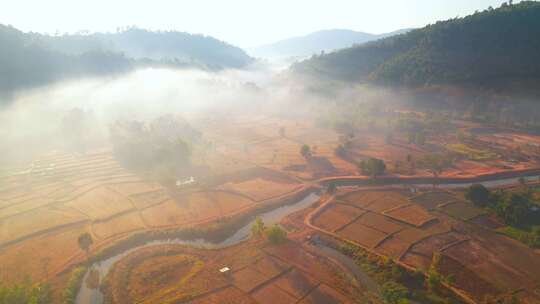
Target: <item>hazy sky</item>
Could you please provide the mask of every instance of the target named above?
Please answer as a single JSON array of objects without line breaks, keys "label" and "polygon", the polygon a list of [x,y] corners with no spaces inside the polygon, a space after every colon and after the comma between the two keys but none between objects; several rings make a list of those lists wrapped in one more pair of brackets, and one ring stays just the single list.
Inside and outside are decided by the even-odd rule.
[{"label": "hazy sky", "polygon": [[394,0],[378,1],[356,0],[228,0],[144,0],[2,0],[2,6],[0,10],[0,24],[10,24],[24,31],[29,31],[53,33],[75,32],[79,30],[102,31],[114,31],[118,26],[135,25],[142,28],[157,29],[169,29],[209,35],[242,47],[254,46],[323,29],[343,28],[374,33],[381,33],[403,28],[420,27],[435,21],[466,15],[490,6],[499,7],[503,0]]}]

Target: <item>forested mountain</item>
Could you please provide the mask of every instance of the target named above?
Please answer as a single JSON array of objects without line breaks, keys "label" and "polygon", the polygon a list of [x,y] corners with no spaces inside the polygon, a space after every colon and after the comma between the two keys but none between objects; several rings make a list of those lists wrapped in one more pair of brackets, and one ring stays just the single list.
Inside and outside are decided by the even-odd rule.
[{"label": "forested mountain", "polygon": [[57,80],[74,77],[125,72],[140,66],[194,67],[207,69],[240,68],[250,63],[253,59],[240,49],[213,38],[176,32],[153,32],[137,29],[111,34],[49,36],[32,33],[24,33],[12,27],[0,25],[0,94],[10,93],[16,89],[41,85]]},{"label": "forested mountain", "polygon": [[103,51],[95,51],[87,52],[77,55],[71,55],[52,50],[34,41],[30,36],[10,27],[0,25],[0,93],[5,93],[20,88],[44,84],[53,81],[68,77],[120,72],[133,68],[134,62],[121,54]]},{"label": "forested mountain", "polygon": [[79,54],[90,51],[102,50],[123,53],[128,57],[136,59],[148,58],[154,60],[177,60],[183,62],[190,62],[208,66],[230,68],[243,68],[254,60],[241,49],[209,36],[197,35],[174,31],[151,31],[135,28],[131,28],[124,31],[113,33],[99,33],[88,35],[73,35],[55,36],[33,35],[36,39],[54,50],[71,54]]},{"label": "forested mountain", "polygon": [[334,29],[318,31],[305,36],[295,37],[283,40],[270,44],[252,48],[247,51],[255,57],[272,58],[299,57],[305,57],[321,53],[321,51],[327,52],[339,49],[350,47],[354,45],[403,33],[409,31],[408,29],[400,30],[394,32],[382,34],[373,34],[342,29]]},{"label": "forested mountain", "polygon": [[491,8],[466,17],[447,20],[399,35],[372,42],[320,56],[298,63],[291,68],[295,72],[305,75],[356,82],[369,82],[388,85],[411,86],[415,87],[440,84],[463,85],[475,85],[488,88],[540,79],[540,2],[524,1],[517,4],[504,4],[496,9]]}]

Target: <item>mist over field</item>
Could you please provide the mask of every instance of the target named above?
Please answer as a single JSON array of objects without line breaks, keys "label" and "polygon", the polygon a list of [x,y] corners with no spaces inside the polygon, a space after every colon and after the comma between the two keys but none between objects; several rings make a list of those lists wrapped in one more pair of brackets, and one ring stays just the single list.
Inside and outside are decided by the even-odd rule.
[{"label": "mist over field", "polygon": [[268,71],[262,70],[243,71],[237,70],[227,70],[219,72],[208,72],[197,70],[180,70],[147,68],[135,71],[129,74],[111,77],[99,77],[56,83],[52,85],[18,92],[0,109],[0,130],[2,138],[1,148],[3,162],[35,151],[45,152],[49,149],[61,149],[64,139],[63,132],[68,132],[71,125],[63,123],[64,118],[74,109],[84,111],[92,121],[86,122],[82,140],[88,140],[93,146],[105,143],[108,135],[107,126],[117,120],[134,120],[147,121],[168,113],[178,113],[188,118],[201,113],[210,111],[224,115],[229,111],[236,111],[243,108],[247,111],[264,107],[270,94],[276,98],[280,95],[275,91],[269,93],[270,75]]},{"label": "mist over field", "polygon": [[[175,2],[82,1],[52,0],[45,5],[17,0],[0,9],[0,304],[57,304],[206,303],[273,304],[289,303],[460,304],[540,304],[540,56],[540,1],[457,0],[390,2],[357,1],[248,3],[236,0],[210,4],[208,0]],[[117,26],[135,21],[137,25]]]}]

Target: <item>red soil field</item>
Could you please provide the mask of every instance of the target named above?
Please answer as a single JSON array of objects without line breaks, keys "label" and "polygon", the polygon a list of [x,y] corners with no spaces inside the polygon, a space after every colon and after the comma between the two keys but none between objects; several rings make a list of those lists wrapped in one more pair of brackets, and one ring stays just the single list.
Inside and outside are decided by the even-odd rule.
[{"label": "red soil field", "polygon": [[250,296],[233,286],[221,290],[198,297],[194,300],[188,302],[186,303],[193,304],[220,304],[224,303],[247,304],[256,304],[257,302],[253,300]]},{"label": "red soil field", "polygon": [[300,187],[300,184],[294,183],[289,183],[274,181],[266,179],[259,178],[252,179],[240,182],[234,182],[226,183],[218,188],[221,189],[241,193],[248,196],[255,201],[259,201],[282,195],[291,192]]},{"label": "red soil field", "polygon": [[416,205],[410,205],[396,208],[386,212],[384,214],[395,219],[399,221],[404,222],[417,227],[420,227],[432,220],[436,218],[427,212],[423,208]]},{"label": "red soil field", "polygon": [[484,299],[486,295],[498,294],[500,290],[496,288],[488,282],[478,276],[474,272],[467,268],[466,268],[458,261],[445,255],[442,255],[438,268],[438,270],[442,275],[447,276],[451,274],[455,276],[455,287],[465,291],[478,301]]},{"label": "red soil field", "polygon": [[319,282],[314,278],[296,269],[294,269],[283,276],[282,276],[273,282],[273,285],[275,285],[281,289],[292,295],[297,299],[301,299],[305,296],[317,286]]},{"label": "red soil field", "polygon": [[378,245],[375,249],[379,253],[395,258],[398,258],[404,254],[408,249],[410,245],[409,243],[405,242],[394,237],[390,235],[390,237],[386,239]]},{"label": "red soil field", "polygon": [[427,238],[416,244],[411,248],[411,252],[417,253],[429,257],[435,252],[437,252],[449,245],[468,239],[465,235],[454,232],[449,232],[449,233],[437,235],[432,237]]},{"label": "red soil field", "polygon": [[144,229],[146,226],[138,212],[132,212],[124,214],[112,218],[103,222],[93,223],[92,230],[95,236],[100,239],[104,239],[129,232],[131,232]]},{"label": "red soil field", "polygon": [[466,221],[487,213],[485,211],[475,207],[471,203],[465,202],[456,202],[454,203],[450,203],[442,207],[439,207],[439,209],[451,216]]},{"label": "red soil field", "polygon": [[384,216],[373,212],[369,212],[363,215],[356,221],[360,224],[373,228],[386,234],[391,234],[396,232],[405,228],[404,226],[391,220]]},{"label": "red soil field", "polygon": [[495,217],[497,216],[489,215],[480,215],[470,220],[470,222],[486,228],[489,229],[495,229],[500,228],[505,226],[505,224],[500,220]]},{"label": "red soil field", "polygon": [[298,303],[305,304],[330,304],[349,303],[353,303],[343,295],[331,288],[324,284],[321,284],[301,301]]},{"label": "red soil field", "polygon": [[434,209],[439,205],[457,200],[455,196],[446,192],[439,191],[441,192],[431,192],[423,193],[417,196],[411,198],[410,200],[428,210]]},{"label": "red soil field", "polygon": [[378,230],[373,229],[368,227],[361,224],[357,220],[338,231],[337,232],[338,235],[344,238],[358,243],[364,246],[371,248],[375,246],[383,239],[388,235]]},{"label": "red soil field", "polygon": [[232,275],[232,281],[235,286],[241,290],[245,292],[249,292],[264,282],[270,279],[271,277],[260,272],[256,270],[251,267],[248,267],[235,272]]},{"label": "red soil field", "polygon": [[251,295],[258,303],[263,304],[274,304],[276,303],[291,304],[295,303],[299,300],[293,296],[277,286],[273,284],[268,284],[270,285],[266,285],[252,293]]},{"label": "red soil field", "polygon": [[326,230],[333,232],[347,224],[359,216],[365,213],[366,211],[347,205],[336,203],[331,205],[313,220],[314,225]]}]

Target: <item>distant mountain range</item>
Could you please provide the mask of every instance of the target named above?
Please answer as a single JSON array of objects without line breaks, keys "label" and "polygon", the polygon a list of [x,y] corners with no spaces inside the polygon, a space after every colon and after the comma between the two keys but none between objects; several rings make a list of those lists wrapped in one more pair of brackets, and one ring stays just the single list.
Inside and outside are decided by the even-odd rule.
[{"label": "distant mountain range", "polygon": [[178,68],[190,67],[211,70],[226,68],[242,68],[255,61],[241,49],[211,37],[171,31],[167,32],[155,32],[139,29],[131,29],[116,33],[100,33],[88,35],[74,35],[52,36],[33,33],[24,33],[10,26],[0,25],[0,96],[21,88],[36,86],[63,79],[91,75],[100,75],[126,72],[142,66],[164,66]]},{"label": "distant mountain range", "polygon": [[291,57],[298,58],[303,58],[323,52],[328,52],[339,49],[350,47],[356,44],[361,44],[366,42],[384,38],[408,32],[411,29],[405,29],[383,34],[373,34],[343,29],[332,29],[314,32],[305,36],[295,37],[279,41],[274,43],[247,49],[248,53],[254,57],[276,59],[282,59]]},{"label": "distant mountain range", "polygon": [[407,33],[378,40],[309,59],[291,66],[291,70],[298,74],[312,76],[322,79],[341,80],[349,82],[360,82],[394,86],[423,87],[434,85],[474,86],[489,89],[520,85],[520,90],[511,87],[515,91],[522,91],[523,87],[535,88],[539,94],[540,71],[540,2],[532,1],[523,1],[517,4],[505,4],[495,9],[491,8],[466,17],[442,21]]}]

